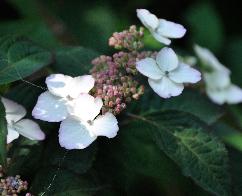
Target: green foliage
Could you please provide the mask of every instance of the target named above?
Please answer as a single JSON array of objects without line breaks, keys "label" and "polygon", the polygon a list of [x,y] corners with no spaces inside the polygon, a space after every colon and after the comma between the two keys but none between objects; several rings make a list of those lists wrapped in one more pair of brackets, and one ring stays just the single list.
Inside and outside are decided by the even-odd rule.
[{"label": "green foliage", "polygon": [[210,48],[213,51],[219,51],[223,45],[224,37],[224,31],[223,24],[220,18],[220,16],[214,6],[210,3],[199,3],[192,5],[188,10],[185,17],[185,18],[189,26],[188,26],[191,33],[191,41],[192,43],[196,43],[202,46]]},{"label": "green foliage", "polygon": [[223,144],[216,138],[208,134],[204,124],[193,116],[186,113],[171,111],[172,112],[159,113],[148,115],[143,120],[148,123],[147,129],[153,130],[154,138],[161,150],[162,150],[181,167],[184,175],[189,176],[198,184],[207,190],[217,195],[229,195],[229,184],[228,161],[227,153]]},{"label": "green foliage", "polygon": [[90,176],[78,176],[66,170],[56,170],[56,168],[46,167],[41,169],[40,169],[38,173],[37,172],[36,177],[31,187],[31,190],[34,194],[39,195],[43,195],[64,196],[68,195],[69,196],[90,196],[102,188],[102,186],[101,186],[95,182],[95,179],[91,179]]},{"label": "green foliage", "polygon": [[22,37],[10,36],[6,36],[1,38],[0,39],[0,84],[5,84],[21,79],[30,75],[52,62],[52,56],[50,52],[36,45],[27,39]]},{"label": "green foliage", "polygon": [[6,155],[7,151],[6,148],[7,144],[6,140],[7,132],[7,124],[5,116],[5,109],[1,101],[0,102],[0,164],[4,166],[5,168],[6,166]]},{"label": "green foliage", "polygon": [[67,47],[65,48],[61,48],[56,51],[55,56],[56,60],[54,64],[53,65],[54,70],[61,73],[66,74],[73,76],[88,74],[92,66],[91,63],[92,59],[93,59],[98,56],[98,55],[99,54],[92,50],[81,47]]}]

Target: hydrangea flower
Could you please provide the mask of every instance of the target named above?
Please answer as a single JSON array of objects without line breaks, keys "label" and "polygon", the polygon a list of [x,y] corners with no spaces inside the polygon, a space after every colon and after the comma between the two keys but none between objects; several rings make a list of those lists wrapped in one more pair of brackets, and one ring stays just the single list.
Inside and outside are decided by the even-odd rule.
[{"label": "hydrangea flower", "polygon": [[137,9],[137,16],[141,21],[146,28],[148,28],[151,33],[156,40],[166,45],[169,45],[171,42],[172,41],[168,38],[180,38],[184,36],[186,32],[186,30],[182,25],[163,19],[159,19],[153,14],[148,11],[149,10],[143,9]]},{"label": "hydrangea flower", "polygon": [[98,115],[103,105],[102,98],[95,98],[87,93],[94,87],[95,79],[90,75],[81,76],[73,78],[62,74],[53,74],[46,78],[46,83],[48,87],[48,91],[41,94],[39,97],[36,105],[32,112],[34,117],[43,120],[51,122],[61,122],[59,133],[59,142],[61,146],[67,149],[83,149],[90,145],[98,136],[105,136],[109,138],[115,137],[119,128],[118,127],[118,123],[116,117],[112,113],[108,112],[103,115]]},{"label": "hydrangea flower", "polygon": [[26,111],[25,108],[21,105],[17,103],[3,97],[1,97],[1,100],[5,108],[7,124],[8,133],[7,136],[7,143],[10,143],[21,135],[29,139],[34,140],[43,140],[45,139],[45,135],[41,130],[38,124],[33,121],[29,119],[24,119],[22,118],[26,115]]},{"label": "hydrangea flower", "polygon": [[37,103],[32,112],[34,118],[50,122],[59,122],[67,118],[76,98],[82,93],[87,93],[93,88],[95,81],[91,75],[87,75],[76,77],[67,76],[62,74],[52,74],[46,78],[46,82],[48,90],[40,95],[38,99]]},{"label": "hydrangea flower", "polygon": [[218,59],[214,56],[212,52],[205,48],[199,47],[201,46],[196,45],[194,48],[196,53],[200,60],[204,68],[203,74],[206,87],[206,92],[208,96],[213,102],[221,105],[225,103],[232,104],[234,104],[242,102],[242,89],[239,87],[231,83],[231,81],[230,77],[231,71],[218,61]]},{"label": "hydrangea flower", "polygon": [[201,80],[201,76],[200,72],[188,65],[178,61],[178,58],[174,51],[170,48],[165,47],[158,53],[155,60],[152,58],[146,58],[137,62],[136,67],[138,71],[149,78],[148,80],[149,84],[154,91],[160,96],[164,98],[169,98],[173,96],[177,96],[181,94],[184,88],[184,83],[196,83]]},{"label": "hydrangea flower", "polygon": [[67,149],[81,149],[85,148],[91,144],[98,136],[105,136],[109,138],[112,138],[116,136],[119,129],[118,122],[116,118],[112,113],[108,112],[103,115],[98,115],[103,105],[102,98],[95,98],[88,94],[81,94],[76,100],[72,116],[71,116],[66,119],[62,121],[59,132],[59,142],[61,146]]}]

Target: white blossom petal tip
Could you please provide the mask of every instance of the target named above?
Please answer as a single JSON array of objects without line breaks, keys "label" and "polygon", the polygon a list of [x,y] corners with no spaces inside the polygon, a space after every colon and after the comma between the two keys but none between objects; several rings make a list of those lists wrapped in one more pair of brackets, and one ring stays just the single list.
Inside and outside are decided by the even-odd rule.
[{"label": "white blossom petal tip", "polygon": [[182,25],[163,19],[159,19],[153,14],[148,11],[149,10],[143,9],[137,9],[137,16],[145,27],[148,28],[151,33],[156,40],[163,44],[168,45],[172,42],[171,41],[169,38],[181,38],[185,35],[186,31],[186,29]]},{"label": "white blossom petal tip", "polygon": [[148,11],[149,10],[143,9],[138,9],[136,11],[137,13],[137,17],[140,19],[144,26],[148,28],[149,29],[156,29],[158,27],[159,23],[159,19],[153,14]]}]

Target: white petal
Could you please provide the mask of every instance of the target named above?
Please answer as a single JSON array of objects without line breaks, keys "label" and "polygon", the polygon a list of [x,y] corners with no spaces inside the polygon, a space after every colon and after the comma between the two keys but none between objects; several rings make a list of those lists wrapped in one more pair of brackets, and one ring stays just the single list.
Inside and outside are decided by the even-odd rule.
[{"label": "white petal", "polygon": [[204,73],[203,75],[205,83],[207,87],[208,88],[214,90],[223,89],[229,86],[231,82],[230,77],[228,73],[223,71],[213,71],[215,72],[208,73]]},{"label": "white petal", "polygon": [[77,98],[81,93],[87,93],[94,87],[95,79],[90,75],[85,75],[81,76],[73,78],[70,86],[68,94],[73,98]]},{"label": "white petal", "polygon": [[218,104],[221,105],[225,103],[227,95],[227,92],[224,90],[211,90],[213,89],[206,88],[206,92],[208,96],[213,102]]},{"label": "white petal", "polygon": [[71,83],[73,79],[72,77],[61,74],[52,74],[46,78],[46,83],[49,91],[54,95],[62,97],[67,97],[71,88]]},{"label": "white petal", "polygon": [[223,71],[228,73],[229,74],[230,74],[230,70],[220,63],[218,60],[211,51],[206,48],[201,47],[195,44],[194,49],[197,55],[204,65],[213,70],[214,71]]},{"label": "white petal", "polygon": [[230,85],[230,86],[227,91],[227,95],[226,99],[228,104],[236,104],[242,102],[242,89],[239,87],[235,85]]},{"label": "white petal", "polygon": [[156,59],[156,61],[160,68],[163,72],[168,71],[174,70],[174,69],[178,67],[178,58],[174,51],[170,48],[164,47],[166,48],[161,49],[161,51],[157,54]]},{"label": "white petal", "polygon": [[61,146],[65,148],[70,150],[73,149],[83,149],[90,145],[96,138],[96,136],[91,135],[91,134],[85,125],[82,124],[81,121],[78,120],[74,118],[69,117],[61,123],[59,133],[59,142]]},{"label": "white petal", "polygon": [[165,44],[166,45],[170,45],[171,41],[171,40],[167,38],[156,32],[152,31],[150,31],[152,35],[155,39],[161,43]]},{"label": "white petal", "polygon": [[172,38],[180,38],[184,36],[186,32],[186,30],[182,25],[169,21],[168,21],[164,19],[159,19],[159,25],[157,31],[157,32],[165,37]]},{"label": "white petal", "polygon": [[140,19],[144,26],[148,28],[149,29],[156,29],[158,27],[159,23],[159,19],[153,14],[148,11],[149,10],[143,9],[138,9],[136,10],[137,12],[137,17]]},{"label": "white petal", "polygon": [[201,73],[195,69],[191,67],[190,66],[183,63],[180,63],[178,67],[179,68],[177,68],[169,73],[169,78],[172,80],[177,83],[196,83],[201,80]]},{"label": "white petal", "polygon": [[173,96],[177,96],[181,94],[184,88],[183,84],[178,84],[172,81],[168,78],[166,77],[161,78],[163,79],[158,80],[154,80],[149,78],[148,81],[151,87],[157,94],[163,98],[169,98]]},{"label": "white petal", "polygon": [[64,99],[51,94],[49,91],[46,91],[39,96],[37,103],[32,112],[33,117],[44,121],[53,122],[59,122],[65,119],[68,115],[68,102]]},{"label": "white petal", "polygon": [[7,144],[11,143],[11,142],[19,137],[19,133],[12,128],[13,127],[8,126],[7,142]]},{"label": "white petal", "polygon": [[74,112],[73,110],[73,115],[76,116],[82,120],[87,121],[92,120],[99,114],[101,109],[103,105],[102,99],[100,98],[95,98],[92,96],[88,94],[81,94],[75,101]]},{"label": "white petal", "polygon": [[109,138],[112,138],[116,136],[119,129],[118,124],[118,122],[115,116],[111,113],[107,113],[99,116],[94,120],[93,125],[90,126],[93,133],[97,136],[105,136]]},{"label": "white petal", "polygon": [[3,97],[1,97],[1,100],[5,108],[6,115],[6,119],[8,123],[15,122],[16,122],[21,119],[26,115],[26,111],[24,107],[21,105],[15,102],[10,100]]},{"label": "white petal", "polygon": [[45,135],[42,131],[37,123],[32,120],[28,119],[25,119],[21,120],[14,125],[16,131],[20,134],[29,139],[34,140],[43,140],[45,139]]},{"label": "white petal", "polygon": [[155,60],[151,58],[146,58],[141,60],[137,62],[136,63],[136,67],[139,72],[148,77],[154,79],[159,79],[161,78],[163,73],[161,71],[157,65]]}]

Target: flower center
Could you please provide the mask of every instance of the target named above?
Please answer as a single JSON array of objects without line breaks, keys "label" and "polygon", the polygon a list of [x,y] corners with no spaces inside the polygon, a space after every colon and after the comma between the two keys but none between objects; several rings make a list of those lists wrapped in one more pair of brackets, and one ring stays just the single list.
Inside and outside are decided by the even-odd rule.
[{"label": "flower center", "polygon": [[93,121],[92,120],[88,120],[87,122],[89,125],[93,125]]},{"label": "flower center", "polygon": [[167,76],[169,76],[169,71],[165,71],[165,76],[169,77]]}]

